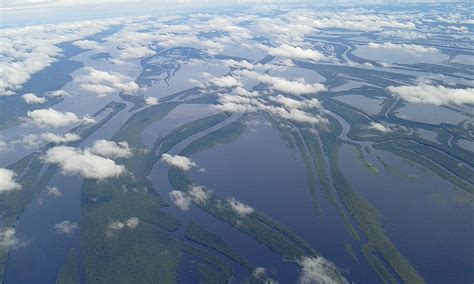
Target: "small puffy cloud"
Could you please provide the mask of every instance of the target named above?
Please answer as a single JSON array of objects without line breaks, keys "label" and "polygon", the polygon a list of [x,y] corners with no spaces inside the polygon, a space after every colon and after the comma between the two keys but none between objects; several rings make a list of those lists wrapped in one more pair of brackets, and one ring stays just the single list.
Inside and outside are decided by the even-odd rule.
[{"label": "small puffy cloud", "polygon": [[78,225],[68,220],[64,220],[66,221],[63,221],[54,225],[54,228],[57,234],[60,234],[70,236],[78,229]]},{"label": "small puffy cloud", "polygon": [[87,73],[77,79],[82,89],[95,94],[100,97],[102,97],[118,91],[122,91],[128,93],[134,93],[139,90],[139,86],[131,78],[116,72],[109,72],[100,70],[90,67],[83,68]]},{"label": "small puffy cloud", "polygon": [[91,124],[97,123],[96,122],[96,120],[92,117],[88,115],[87,115],[83,117],[82,122],[82,123],[86,125]]},{"label": "small puffy cloud", "polygon": [[92,153],[88,150],[82,151],[79,149],[72,147],[62,146],[58,146],[49,149],[43,157],[44,162],[58,165],[62,169],[62,173],[66,175],[80,175],[86,178],[101,180],[113,177],[117,177],[125,173],[126,171],[124,166],[116,164],[113,160],[96,155]]},{"label": "small puffy cloud", "polygon": [[113,221],[108,225],[105,233],[107,237],[114,237],[117,233],[126,228],[133,229],[137,228],[139,224],[139,219],[136,217],[132,217],[128,219],[127,219],[122,222],[123,221]]},{"label": "small puffy cloud", "polygon": [[298,81],[294,81],[279,77],[274,77],[267,74],[258,73],[253,71],[244,70],[239,72],[248,78],[256,80],[267,85],[274,90],[296,95],[315,94],[323,91],[327,91],[327,88],[322,84],[318,83],[310,84],[305,82],[303,78]]},{"label": "small puffy cloud", "polygon": [[28,104],[41,104],[46,102],[46,98],[42,97],[39,97],[32,93],[27,93],[22,96],[23,100]]},{"label": "small puffy cloud", "polygon": [[300,47],[296,47],[286,44],[282,44],[277,47],[271,47],[264,45],[258,45],[258,47],[270,53],[271,55],[276,56],[291,58],[300,59],[308,59],[314,61],[318,61],[326,59],[326,56],[319,52],[315,50],[307,49],[303,49]]},{"label": "small puffy cloud", "polygon": [[191,161],[188,157],[182,156],[177,155],[163,154],[161,160],[162,161],[168,164],[169,166],[177,168],[181,170],[186,171],[190,170],[192,167],[196,167],[197,165],[195,162]]},{"label": "small puffy cloud", "polygon": [[181,191],[175,190],[174,190],[170,192],[169,195],[173,203],[182,210],[185,211],[189,210],[191,203],[191,198],[185,193]]},{"label": "small puffy cloud", "polygon": [[241,87],[236,87],[234,90],[235,94],[240,95],[238,96],[251,97],[256,97],[260,96],[260,93],[256,91],[249,91]]},{"label": "small puffy cloud", "polygon": [[436,86],[421,82],[419,84],[412,86],[390,86],[385,89],[390,93],[395,96],[399,97],[403,100],[411,103],[430,104],[439,106],[452,104],[462,106],[460,105],[474,104],[474,88],[457,89],[453,88],[449,88],[442,86]]},{"label": "small puffy cloud", "polygon": [[57,198],[62,196],[62,194],[60,190],[56,187],[49,187],[48,185],[47,190],[47,195],[50,196]]},{"label": "small puffy cloud", "polygon": [[154,106],[152,105],[157,105],[158,103],[158,99],[154,97],[147,97],[145,100],[145,104],[147,105]]},{"label": "small puffy cloud", "polygon": [[369,129],[372,129],[383,133],[387,133],[392,131],[392,129],[390,127],[386,126],[385,125],[380,123],[372,122],[369,127]]},{"label": "small puffy cloud", "polygon": [[305,112],[298,109],[290,109],[288,110],[284,108],[280,107],[272,107],[270,106],[266,108],[266,110],[271,113],[279,116],[283,118],[297,122],[313,124],[327,124],[328,120],[320,115],[316,115]]},{"label": "small puffy cloud", "polygon": [[129,59],[140,58],[153,55],[157,52],[145,46],[130,46],[121,50],[120,53],[119,58],[122,59]]},{"label": "small puffy cloud", "polygon": [[14,249],[20,247],[24,245],[16,236],[16,232],[15,228],[11,227],[5,227],[7,228],[3,228],[0,232],[0,248],[7,250],[10,249]]},{"label": "small puffy cloud", "polygon": [[380,49],[391,50],[399,52],[409,53],[415,55],[420,55],[431,54],[439,52],[439,50],[435,48],[431,47],[426,47],[418,45],[406,44],[397,44],[389,43],[391,42],[381,44],[377,43],[370,42],[367,46],[371,49]]},{"label": "small puffy cloud", "polygon": [[97,96],[102,97],[112,93],[116,91],[114,88],[104,85],[96,84],[81,84],[80,87],[84,90],[93,93],[95,93]]},{"label": "small puffy cloud", "polygon": [[218,77],[212,78],[209,82],[214,85],[218,87],[225,88],[241,87],[243,85],[242,84],[239,80],[234,77],[230,76],[224,76],[222,77]]},{"label": "small puffy cloud", "polygon": [[317,108],[321,108],[321,104],[317,99],[305,100],[296,100],[280,95],[276,96],[278,97],[272,97],[270,98],[271,100],[283,105],[288,108],[293,109]]},{"label": "small puffy cloud", "polygon": [[47,132],[48,133],[36,134],[29,134],[23,137],[22,141],[26,148],[35,148],[44,143],[53,143],[57,144],[71,142],[79,140],[81,138],[79,135],[72,133],[67,133],[63,135],[57,135],[53,133]]},{"label": "small puffy cloud", "polygon": [[21,189],[21,185],[16,182],[15,178],[17,174],[13,171],[8,169],[2,168],[0,168],[0,193],[8,192],[12,191],[19,190]]},{"label": "small puffy cloud", "polygon": [[128,158],[132,156],[132,152],[127,142],[126,141],[118,142],[110,141],[102,139],[103,140],[98,140],[91,146],[90,151],[91,153],[99,155],[104,157],[111,158]]},{"label": "small puffy cloud", "polygon": [[127,219],[125,223],[127,227],[131,228],[132,229],[136,228],[139,224],[139,219],[136,217],[132,217],[128,219]]},{"label": "small puffy cloud", "polygon": [[70,112],[61,112],[50,108],[46,109],[40,109],[32,111],[28,111],[27,115],[31,122],[41,127],[53,127],[55,128],[67,126],[76,123],[80,122],[80,120],[74,113]]},{"label": "small puffy cloud", "polygon": [[243,217],[244,217],[252,213],[253,213],[254,209],[251,207],[245,204],[244,204],[233,197],[232,197],[228,199],[227,200],[231,209],[240,216]]},{"label": "small puffy cloud", "polygon": [[64,97],[69,96],[69,93],[65,91],[61,90],[58,90],[48,93],[48,96],[53,97]]},{"label": "small puffy cloud", "polygon": [[236,60],[230,59],[224,61],[224,65],[231,68],[246,69],[253,69],[255,65],[245,60],[238,61]]},{"label": "small puffy cloud", "polygon": [[7,150],[8,149],[8,145],[7,144],[3,139],[4,138],[0,137],[0,152],[3,151]]},{"label": "small puffy cloud", "polygon": [[96,41],[86,40],[79,40],[73,42],[74,45],[83,49],[101,49],[101,47]]},{"label": "small puffy cloud", "polygon": [[299,279],[299,283],[302,284],[325,283],[326,284],[349,283],[345,278],[341,276],[336,267],[333,263],[322,257],[318,256],[319,257],[304,257],[298,262],[301,267],[301,271]]},{"label": "small puffy cloud", "polygon": [[190,190],[188,191],[188,195],[192,198],[194,202],[201,204],[202,204],[206,203],[210,196],[210,193],[203,188],[205,187],[195,185],[191,185],[193,186],[190,186]]}]

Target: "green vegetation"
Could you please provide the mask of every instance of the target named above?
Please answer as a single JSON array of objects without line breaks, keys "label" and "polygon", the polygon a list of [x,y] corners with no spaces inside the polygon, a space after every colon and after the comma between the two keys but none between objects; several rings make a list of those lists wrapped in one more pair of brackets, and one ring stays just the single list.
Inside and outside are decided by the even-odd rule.
[{"label": "green vegetation", "polygon": [[359,260],[356,254],[351,245],[347,244],[346,243],[344,247],[345,249],[345,250],[351,257],[355,262],[359,263]]},{"label": "green vegetation", "polygon": [[255,269],[247,260],[243,258],[231,248],[218,236],[208,231],[193,221],[191,221],[186,230],[185,236],[189,239],[204,246],[208,247],[226,256],[237,263],[247,268],[251,274],[254,269]]},{"label": "green vegetation", "polygon": [[365,157],[362,151],[362,147],[358,147],[354,150],[358,161],[362,164],[364,168],[374,175],[379,175],[379,171],[377,167],[373,164],[368,161]]},{"label": "green vegetation", "polygon": [[77,259],[77,254],[75,250],[76,249],[72,249],[69,254],[69,255],[58,276],[56,282],[56,284],[73,284],[80,283],[78,268]]},{"label": "green vegetation", "polygon": [[[84,261],[87,282],[129,283],[140,279],[144,282],[154,282],[159,278],[165,283],[175,282],[177,266],[180,260],[181,252],[179,242],[170,237],[167,232],[176,230],[181,223],[175,217],[161,210],[168,205],[155,193],[148,180],[134,176],[125,176],[120,178],[99,182],[85,180],[83,184],[81,231],[81,244]],[[119,222],[123,223],[123,228],[111,232],[109,227],[112,222]],[[137,227],[129,227],[125,222],[130,218],[138,218],[139,222]]]},{"label": "green vegetation", "polygon": [[407,283],[421,283],[425,282],[404,256],[402,256],[393,243],[386,237],[380,218],[378,211],[363,198],[353,191],[350,185],[341,172],[338,165],[338,155],[340,147],[342,143],[338,138],[330,135],[326,135],[322,137],[324,144],[325,151],[330,161],[332,178],[334,186],[338,193],[342,202],[349,211],[367,237],[367,243],[362,247],[364,254],[383,281],[389,283],[393,282],[394,278],[390,273],[390,277],[387,270],[382,269],[383,266],[375,255],[378,253],[390,266],[401,279]]},{"label": "green vegetation", "polygon": [[450,158],[437,152],[428,150],[427,147],[420,146],[416,143],[412,143],[403,141],[393,141],[389,142],[376,144],[373,146],[377,149],[388,151],[409,160],[422,165],[438,175],[439,176],[449,181],[461,189],[470,193],[474,193],[473,178],[472,171],[467,167],[459,167],[459,164],[454,161]]}]

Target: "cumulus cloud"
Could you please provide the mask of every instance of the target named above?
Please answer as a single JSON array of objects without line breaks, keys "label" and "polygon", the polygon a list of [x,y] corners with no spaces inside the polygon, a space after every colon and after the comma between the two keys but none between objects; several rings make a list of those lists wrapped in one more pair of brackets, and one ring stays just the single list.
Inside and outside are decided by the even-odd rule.
[{"label": "cumulus cloud", "polygon": [[77,79],[82,89],[95,94],[100,97],[102,97],[118,91],[122,91],[128,93],[134,93],[139,90],[139,86],[131,78],[116,72],[109,72],[100,70],[90,67],[84,68],[87,73]]},{"label": "cumulus cloud", "polygon": [[391,42],[381,44],[377,43],[370,42],[367,46],[371,49],[381,49],[390,50],[398,52],[409,53],[413,55],[422,55],[431,54],[439,52],[439,50],[435,48],[431,47],[426,47],[418,45],[408,44],[397,44],[389,43]]},{"label": "cumulus cloud", "polygon": [[231,209],[240,216],[243,217],[244,217],[252,213],[253,213],[254,209],[251,207],[245,204],[244,204],[233,197],[232,197],[228,199],[227,200]]},{"label": "cumulus cloud", "polygon": [[269,86],[272,90],[280,91],[285,93],[297,95],[310,94],[314,94],[328,90],[323,84],[317,83],[312,84],[306,83],[302,77],[299,81],[294,81],[288,80],[284,78],[278,77],[274,77],[267,74],[263,74],[248,70],[244,70],[239,72],[248,78],[256,80]]},{"label": "cumulus cloud", "polygon": [[40,25],[1,29],[0,34],[2,41],[0,48],[0,52],[3,58],[0,62],[0,80],[0,95],[12,95],[26,82],[30,79],[32,75],[42,70],[58,60],[63,51],[58,45],[62,43],[81,39],[89,35],[95,34],[106,29],[110,26],[115,24],[119,24],[121,20],[113,19],[105,20],[74,22],[58,24]]},{"label": "cumulus cloud", "polygon": [[147,97],[145,100],[145,104],[147,105],[154,106],[152,105],[157,105],[158,103],[158,99],[154,97]]},{"label": "cumulus cloud", "polygon": [[132,217],[128,219],[127,219],[125,223],[128,228],[135,229],[139,224],[139,219],[136,217]]},{"label": "cumulus cloud", "polygon": [[470,105],[474,104],[474,88],[457,89],[453,88],[449,88],[442,86],[437,86],[421,82],[422,83],[412,86],[390,86],[386,88],[389,93],[411,103],[430,104],[439,106],[444,105]]},{"label": "cumulus cloud", "polygon": [[72,133],[67,133],[63,135],[57,135],[53,133],[47,132],[48,133],[36,134],[29,134],[23,137],[22,141],[25,147],[28,148],[35,148],[45,143],[53,143],[57,144],[71,142],[79,140],[81,138],[79,135]]},{"label": "cumulus cloud", "polygon": [[57,147],[50,148],[43,157],[44,162],[58,165],[62,169],[62,173],[66,175],[82,175],[84,178],[101,180],[114,177],[118,177],[126,172],[125,167],[117,164],[113,160],[96,155],[87,150],[82,151],[79,149],[73,147],[61,146],[55,146]]},{"label": "cumulus cloud", "polygon": [[58,90],[48,93],[48,96],[53,97],[64,97],[69,96],[69,93],[65,91],[61,90]]},{"label": "cumulus cloud", "polygon": [[49,187],[48,185],[47,190],[47,195],[50,196],[57,198],[62,196],[62,194],[60,190],[56,187]]},{"label": "cumulus cloud", "polygon": [[98,140],[91,146],[90,151],[92,154],[96,154],[104,157],[111,158],[128,158],[132,156],[132,152],[127,142],[126,141],[118,142],[110,141],[102,139],[103,140]]},{"label": "cumulus cloud", "polygon": [[54,228],[57,234],[59,234],[68,236],[72,236],[77,229],[79,228],[77,224],[72,222],[68,220],[64,220],[66,221],[63,221],[54,225]]},{"label": "cumulus cloud", "polygon": [[384,133],[387,133],[392,131],[393,130],[389,127],[383,124],[375,122],[372,122],[368,128],[371,129]]},{"label": "cumulus cloud", "polygon": [[83,49],[101,49],[101,47],[96,41],[86,40],[79,40],[73,42],[74,45]]},{"label": "cumulus cloud", "polygon": [[295,47],[288,44],[282,44],[277,47],[271,47],[264,45],[259,44],[258,47],[266,51],[272,55],[276,56],[299,59],[308,59],[314,61],[318,61],[322,60],[327,59],[323,54],[315,50],[309,49],[303,49],[300,47]]},{"label": "cumulus cloud", "polygon": [[61,112],[50,108],[46,109],[40,109],[32,111],[28,111],[27,115],[31,122],[41,127],[53,127],[55,128],[67,126],[76,123],[80,122],[80,120],[74,113],[70,112]]},{"label": "cumulus cloud", "polygon": [[130,217],[130,218],[123,221],[114,221],[110,222],[106,229],[105,233],[107,237],[113,237],[119,232],[124,229],[128,228],[129,229],[134,229],[138,227],[139,223],[139,219],[136,217]]},{"label": "cumulus cloud", "polygon": [[209,82],[214,85],[218,87],[225,88],[241,87],[243,85],[242,84],[239,80],[234,77],[230,76],[225,76],[223,77],[218,77],[212,78]]},{"label": "cumulus cloud", "polygon": [[206,203],[210,196],[210,193],[204,189],[204,187],[196,185],[192,185],[191,187],[190,185],[190,190],[188,191],[188,195],[192,198],[194,202],[201,204],[202,204]]},{"label": "cumulus cloud", "polygon": [[191,203],[192,200],[191,199],[187,194],[181,191],[175,190],[174,190],[170,192],[169,195],[173,203],[179,208],[184,211],[185,211],[189,210]]},{"label": "cumulus cloud", "polygon": [[304,257],[298,262],[301,267],[301,271],[299,281],[300,284],[304,284],[321,283],[328,284],[349,283],[345,278],[341,276],[336,267],[333,263],[322,257],[318,256],[319,257]]},{"label": "cumulus cloud", "polygon": [[15,249],[17,248],[25,245],[25,243],[21,242],[16,236],[16,229],[12,227],[5,227],[7,228],[3,228],[0,232],[0,247],[6,250],[11,249]]},{"label": "cumulus cloud", "polygon": [[21,185],[16,182],[14,178],[18,175],[13,171],[8,169],[2,168],[0,168],[0,193],[8,192],[12,191],[19,190],[21,189]]},{"label": "cumulus cloud", "polygon": [[32,93],[27,93],[22,96],[23,100],[28,104],[41,104],[46,102],[46,98],[42,97],[39,97]]},{"label": "cumulus cloud", "polygon": [[283,105],[285,107],[275,106],[270,104],[266,101],[260,98],[251,96],[249,97],[237,95],[231,95],[227,94],[225,95],[221,95],[218,100],[220,104],[213,106],[218,110],[228,112],[252,112],[263,111],[279,117],[297,122],[315,124],[325,124],[329,121],[320,115],[305,112],[299,109],[310,108],[321,108],[321,104],[317,99],[305,100],[300,101],[285,97],[280,95],[276,97],[270,97],[269,100],[277,102]]},{"label": "cumulus cloud", "polygon": [[236,60],[230,59],[224,61],[224,65],[231,68],[246,69],[252,69],[254,68],[254,64],[250,63],[249,61],[243,60],[238,61]]},{"label": "cumulus cloud", "polygon": [[186,171],[190,170],[192,167],[196,167],[197,165],[195,162],[191,161],[188,157],[182,156],[177,155],[163,154],[161,160],[162,161],[169,165],[169,166],[177,168],[181,170]]},{"label": "cumulus cloud", "polygon": [[271,100],[281,104],[289,108],[295,109],[316,108],[321,108],[321,104],[318,99],[302,100],[300,101],[296,100],[280,95],[276,96],[278,97],[272,97],[270,98]]}]

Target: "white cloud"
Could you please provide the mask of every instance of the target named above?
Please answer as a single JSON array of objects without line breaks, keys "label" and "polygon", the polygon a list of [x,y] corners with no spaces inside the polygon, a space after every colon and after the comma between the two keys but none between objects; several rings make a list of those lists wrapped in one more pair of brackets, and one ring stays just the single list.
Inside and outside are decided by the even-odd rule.
[{"label": "white cloud", "polygon": [[115,19],[109,20],[86,21],[80,22],[73,22],[58,24],[28,26],[0,29],[0,36],[1,40],[0,49],[3,58],[0,61],[0,79],[0,95],[11,95],[32,77],[31,76],[49,66],[60,58],[63,50],[57,46],[62,43],[81,39],[87,36],[95,34],[106,29],[113,24],[118,24],[122,21]]},{"label": "white cloud", "polygon": [[48,96],[53,97],[64,97],[69,96],[69,93],[65,91],[61,90],[58,90],[48,93]]},{"label": "white cloud", "polygon": [[386,88],[389,93],[411,103],[430,104],[439,106],[452,104],[457,105],[470,105],[474,104],[474,88],[457,89],[453,88],[447,88],[443,86],[437,86],[428,84],[423,82],[413,86],[390,86]]},{"label": "white cloud", "polygon": [[66,221],[63,221],[54,225],[54,228],[57,234],[60,234],[70,236],[79,228],[77,224],[72,222],[68,220],[64,220]]},{"label": "white cloud", "polygon": [[0,247],[6,250],[11,249],[15,249],[24,245],[16,236],[16,229],[12,227],[1,228],[3,229],[0,232]]},{"label": "white cloud", "polygon": [[89,84],[81,84],[80,87],[84,90],[93,93],[97,94],[97,96],[102,97],[112,93],[116,91],[114,88],[108,86],[97,84],[99,85]]},{"label": "white cloud", "polygon": [[17,174],[13,171],[8,169],[2,168],[0,168],[0,193],[2,193],[11,191],[20,190],[21,189],[21,185],[16,182],[15,178]]},{"label": "white cloud", "polygon": [[397,44],[389,43],[391,42],[381,44],[377,43],[370,42],[367,46],[371,49],[379,49],[392,50],[398,52],[409,53],[415,55],[420,55],[431,54],[439,52],[439,50],[435,48],[431,47],[426,47],[418,45],[406,44]]},{"label": "white cloud", "polygon": [[46,102],[46,98],[42,97],[39,97],[32,93],[27,93],[22,96],[23,100],[28,104],[41,104]]},{"label": "white cloud", "polygon": [[139,219],[136,217],[130,217],[130,218],[123,221],[113,221],[108,225],[106,230],[105,233],[107,237],[113,237],[120,231],[127,228],[132,229],[134,229],[138,227],[139,223]]},{"label": "white cloud", "polygon": [[57,198],[57,197],[61,197],[62,195],[61,191],[56,187],[49,187],[48,185],[47,190],[47,195],[50,196]]},{"label": "white cloud", "polygon": [[372,122],[368,128],[371,129],[381,132],[386,133],[391,132],[392,130],[390,127],[386,126],[385,125],[380,123]]},{"label": "white cloud", "polygon": [[132,229],[136,229],[134,228],[138,227],[139,223],[139,219],[136,217],[132,217],[128,219],[127,219],[125,223],[126,223],[127,227],[131,228]]},{"label": "white cloud", "polygon": [[26,148],[35,148],[42,144],[47,143],[53,143],[57,144],[71,142],[79,140],[81,138],[79,135],[72,133],[67,133],[63,135],[57,135],[53,133],[47,132],[48,133],[36,134],[29,134],[23,137],[22,141]]},{"label": "white cloud", "polygon": [[113,177],[118,177],[126,172],[124,166],[116,164],[113,160],[96,155],[92,153],[88,150],[82,151],[79,149],[72,147],[62,146],[58,146],[49,149],[43,157],[44,162],[48,163],[57,164],[62,169],[62,173],[66,175],[75,175],[77,174],[89,179],[94,179],[101,180]]},{"label": "white cloud", "polygon": [[99,70],[91,67],[87,67],[83,69],[88,73],[76,79],[77,81],[81,83],[80,86],[82,89],[95,94],[100,97],[108,95],[115,92],[122,91],[128,93],[134,93],[138,91],[139,87],[130,77],[114,72],[110,72]]},{"label": "white cloud", "polygon": [[296,100],[280,95],[276,96],[278,97],[271,97],[270,100],[277,102],[283,105],[288,108],[293,109],[317,108],[321,108],[321,104],[317,99],[303,100]]},{"label": "white cloud", "polygon": [[145,102],[146,104],[151,106],[159,104],[158,103],[158,99],[154,97],[147,97],[145,100]]},{"label": "white cloud", "polygon": [[64,112],[57,111],[51,108],[46,109],[41,109],[32,111],[28,111],[27,115],[31,120],[31,122],[41,127],[53,127],[55,128],[67,126],[76,123],[80,122],[80,120],[74,113],[70,112]]},{"label": "white cloud", "polygon": [[212,78],[209,82],[214,85],[219,87],[224,88],[241,87],[242,85],[242,83],[234,77],[230,76],[226,76],[222,77],[218,77]]},{"label": "white cloud", "polygon": [[96,41],[86,40],[79,40],[73,42],[74,45],[83,49],[101,49],[101,47]]},{"label": "white cloud", "polygon": [[132,156],[132,152],[127,142],[126,141],[118,142],[110,141],[102,139],[103,140],[98,140],[94,143],[90,149],[91,154],[95,154],[109,158],[128,158]]},{"label": "white cloud", "polygon": [[177,155],[163,154],[161,160],[162,161],[168,164],[169,166],[177,168],[181,170],[186,171],[190,170],[192,167],[196,167],[197,165],[195,162],[191,161],[188,157],[182,156]]},{"label": "white cloud", "polygon": [[195,185],[191,185],[193,186],[190,186],[190,190],[188,192],[189,196],[197,203],[202,204],[206,203],[210,196],[210,193],[203,188],[205,187]]},{"label": "white cloud", "polygon": [[253,213],[254,209],[251,207],[237,200],[233,197],[229,198],[227,200],[230,206],[230,208],[240,216],[243,217]]},{"label": "white cloud", "polygon": [[315,50],[307,49],[303,49],[300,47],[295,47],[288,44],[282,44],[277,47],[271,47],[259,44],[258,47],[270,53],[271,55],[276,56],[291,58],[300,59],[308,59],[314,61],[318,61],[326,59],[326,56]]},{"label": "white cloud", "polygon": [[251,79],[253,79],[265,84],[269,85],[269,87],[275,90],[291,94],[299,95],[308,94],[314,94],[328,90],[324,85],[319,83],[309,84],[305,82],[303,78],[298,81],[294,81],[288,80],[284,78],[278,77],[274,77],[267,74],[263,74],[252,71],[244,70],[239,73]]},{"label": "white cloud", "polygon": [[224,65],[228,67],[242,69],[253,69],[255,65],[245,60],[238,61],[236,60],[230,59],[224,61]]},{"label": "white cloud", "polygon": [[185,211],[189,210],[191,203],[191,198],[185,193],[181,191],[174,190],[170,192],[169,195],[174,204],[182,210]]},{"label": "white cloud", "polygon": [[345,278],[340,275],[336,267],[333,263],[322,257],[318,256],[319,257],[304,257],[298,262],[301,267],[301,271],[299,281],[300,284],[311,284],[315,283],[328,284],[332,284],[349,283]]}]

